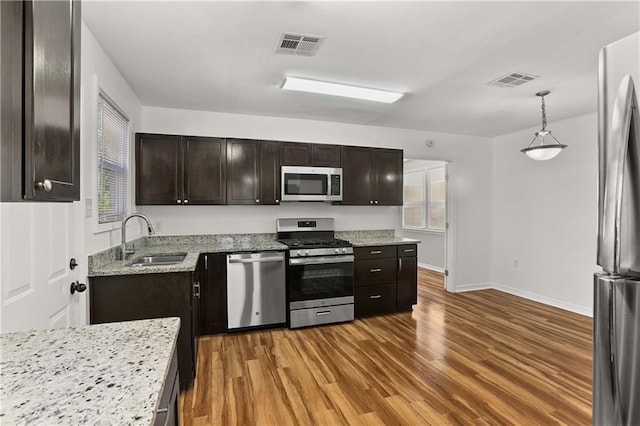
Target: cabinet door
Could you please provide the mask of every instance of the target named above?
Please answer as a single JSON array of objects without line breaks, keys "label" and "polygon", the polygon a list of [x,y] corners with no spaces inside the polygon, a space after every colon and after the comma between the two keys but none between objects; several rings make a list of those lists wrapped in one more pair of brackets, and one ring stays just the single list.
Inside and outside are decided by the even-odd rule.
[{"label": "cabinet door", "polygon": [[280,204],[281,181],[280,178],[280,142],[274,141],[262,141],[261,145],[260,166],[261,173],[260,178],[260,185],[261,191],[260,200],[261,204],[268,205]]},{"label": "cabinet door", "polygon": [[417,257],[398,257],[397,288],[397,308],[401,310],[411,310],[412,305],[417,304]]},{"label": "cabinet door", "polygon": [[374,149],[374,162],[375,166],[374,181],[374,204],[381,205],[402,205],[403,201],[403,150],[381,149]]},{"label": "cabinet door", "polygon": [[183,137],[184,163],[184,187],[183,204],[226,204],[226,144],[225,139],[209,137]]},{"label": "cabinet door", "polygon": [[71,201],[80,199],[80,30],[80,1],[26,1],[24,5],[24,73],[24,198],[30,200]]},{"label": "cabinet door", "polygon": [[174,205],[182,202],[182,160],[181,137],[176,135],[136,134],[135,160],[136,164],[136,205],[156,205],[169,204]]},{"label": "cabinet door", "polygon": [[311,144],[311,165],[319,167],[328,167],[337,168],[341,167],[341,154],[339,145]]},{"label": "cabinet door", "polygon": [[281,147],[281,164],[284,166],[311,166],[311,144],[290,142],[282,142]]},{"label": "cabinet door", "polygon": [[343,199],[341,204],[346,205],[366,205],[373,204],[372,189],[373,155],[373,149],[364,147],[341,146],[341,157],[343,172]]},{"label": "cabinet door", "polygon": [[227,139],[227,204],[260,204],[260,175],[259,171],[260,157],[260,141],[254,140],[232,139]]},{"label": "cabinet door", "polygon": [[202,335],[221,333],[226,331],[226,255],[223,253],[203,254],[203,272],[201,280],[200,318],[201,324],[200,330]]}]

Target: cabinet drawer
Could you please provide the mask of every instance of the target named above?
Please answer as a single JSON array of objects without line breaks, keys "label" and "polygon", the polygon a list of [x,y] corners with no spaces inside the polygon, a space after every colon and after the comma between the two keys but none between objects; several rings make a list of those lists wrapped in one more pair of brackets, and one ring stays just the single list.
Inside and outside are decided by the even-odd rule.
[{"label": "cabinet drawer", "polygon": [[369,286],[383,284],[390,284],[396,282],[396,257],[392,258],[354,261],[354,286],[357,287]]},{"label": "cabinet drawer", "polygon": [[397,257],[397,250],[396,246],[371,246],[367,247],[358,247],[354,248],[354,254],[356,260],[366,259],[393,258]]},{"label": "cabinet drawer", "polygon": [[418,245],[414,244],[406,245],[399,245],[397,248],[398,253],[398,257],[413,257],[417,256],[417,246]]},{"label": "cabinet drawer", "polygon": [[395,310],[396,304],[396,284],[388,284],[386,285],[373,286],[356,288],[355,291],[355,312],[356,316],[370,315],[391,312]]}]

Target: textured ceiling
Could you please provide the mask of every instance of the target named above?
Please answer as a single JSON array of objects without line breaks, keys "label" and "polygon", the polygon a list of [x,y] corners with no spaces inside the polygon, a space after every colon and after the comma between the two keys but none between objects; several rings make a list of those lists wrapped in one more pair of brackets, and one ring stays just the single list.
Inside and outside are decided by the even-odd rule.
[{"label": "textured ceiling", "polygon": [[[546,98],[549,126],[556,120],[596,111],[598,50],[603,46],[640,30],[640,2],[577,2],[463,2],[459,1],[389,2],[220,2],[88,1],[83,3],[83,19],[144,105],[320,120],[486,136],[495,136],[540,125],[540,101],[534,94],[542,89],[553,92]],[[287,75],[407,92],[406,96],[392,105],[280,90],[280,86]],[[282,31],[324,36],[325,40],[314,58],[273,53]],[[487,82],[513,71],[530,73],[541,77],[518,88],[488,87]]]}]

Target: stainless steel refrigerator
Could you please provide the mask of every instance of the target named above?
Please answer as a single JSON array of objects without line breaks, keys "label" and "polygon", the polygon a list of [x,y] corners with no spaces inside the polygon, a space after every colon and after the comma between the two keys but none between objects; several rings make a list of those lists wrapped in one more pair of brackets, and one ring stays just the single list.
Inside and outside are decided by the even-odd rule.
[{"label": "stainless steel refrigerator", "polygon": [[600,53],[598,116],[599,124],[599,204],[598,263],[604,270],[594,275],[594,322],[593,425],[640,425],[640,119],[638,107],[638,98],[640,87],[640,33],[636,33],[603,48]]}]

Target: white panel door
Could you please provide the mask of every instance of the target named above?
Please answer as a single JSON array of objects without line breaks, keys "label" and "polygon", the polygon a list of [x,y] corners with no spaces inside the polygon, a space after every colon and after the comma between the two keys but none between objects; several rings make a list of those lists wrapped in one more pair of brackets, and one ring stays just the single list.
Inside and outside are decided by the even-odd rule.
[{"label": "white panel door", "polygon": [[77,215],[77,203],[3,203],[0,207],[1,264],[0,273],[1,282],[0,307],[0,332],[4,333],[8,332],[73,326],[83,324],[78,314],[81,303],[85,303],[85,293],[71,295],[70,288],[72,283],[79,280],[79,268],[70,269],[70,259],[75,258],[79,262],[83,261],[78,250],[78,230],[81,224]]}]

